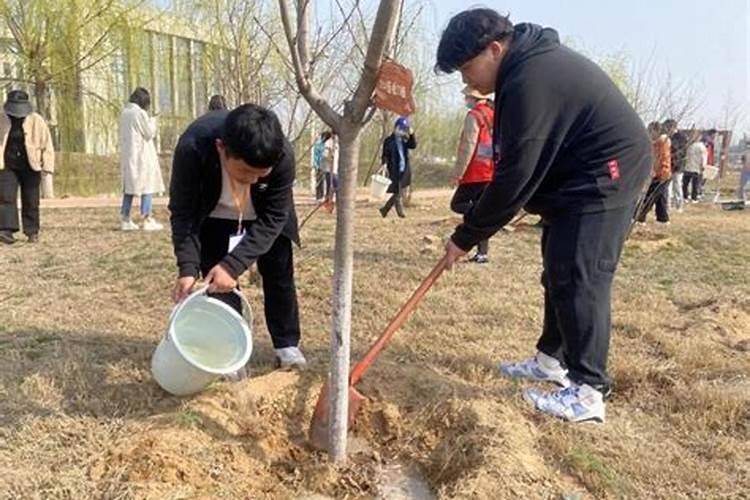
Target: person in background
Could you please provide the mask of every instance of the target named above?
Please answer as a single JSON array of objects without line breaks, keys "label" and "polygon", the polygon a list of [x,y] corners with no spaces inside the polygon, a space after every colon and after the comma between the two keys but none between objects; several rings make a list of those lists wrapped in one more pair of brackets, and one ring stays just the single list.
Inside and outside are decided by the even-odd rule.
[{"label": "person in background", "polygon": [[405,217],[402,195],[404,190],[411,185],[411,171],[409,150],[414,150],[417,146],[416,137],[406,117],[401,117],[396,120],[393,133],[386,138],[383,144],[381,162],[387,169],[391,183],[387,192],[392,194],[380,210],[381,216],[385,218],[394,206],[399,217]]},{"label": "person in background", "polygon": [[[704,165],[709,165],[716,166],[715,149],[715,142],[717,130],[713,128],[708,130],[704,134],[704,142],[707,152],[707,163]],[[703,199],[705,186],[707,180],[704,176],[704,169],[701,170],[699,185],[699,199]]]},{"label": "person in background", "polygon": [[40,227],[40,187],[42,176],[54,174],[55,154],[51,133],[42,116],[34,112],[27,92],[20,90],[11,90],[4,105],[4,112],[0,117],[0,136],[5,149],[0,157],[0,242],[11,245],[16,241],[14,233],[20,230],[17,203],[19,185],[21,192],[21,218],[23,225],[23,231],[30,243],[38,242]]},{"label": "person in background", "polygon": [[335,133],[328,131],[328,138],[324,143],[322,157],[320,163],[320,171],[323,175],[324,191],[324,202],[329,204],[334,201],[338,183],[338,173],[339,151],[338,139]]},{"label": "person in background", "polygon": [[668,201],[668,187],[672,175],[671,156],[671,142],[665,127],[657,122],[653,122],[647,127],[652,141],[653,155],[652,180],[644,198],[644,202],[637,217],[637,222],[644,225],[648,214],[655,206],[657,223],[669,224]]},{"label": "person in background", "polygon": [[325,200],[326,194],[326,181],[324,173],[321,168],[322,163],[323,163],[326,150],[326,145],[333,135],[332,131],[326,130],[320,134],[320,136],[313,148],[313,168],[315,171],[315,179],[316,185],[315,190],[316,202],[321,203]]},{"label": "person in background", "polygon": [[686,134],[678,129],[678,124],[674,119],[669,119],[664,122],[665,132],[670,138],[671,142],[671,154],[672,176],[669,186],[669,208],[674,207],[675,211],[679,213],[683,211],[684,204],[683,189],[683,176],[686,160],[686,154],[688,143],[688,138]]},{"label": "person in background", "polygon": [[208,104],[208,111],[225,110],[227,109],[226,101],[223,95],[216,94],[210,97]]},{"label": "person in background", "polygon": [[708,163],[708,150],[706,144],[708,140],[708,136],[704,132],[700,140],[694,142],[687,148],[685,168],[683,179],[683,196],[686,203],[697,203],[699,198],[701,178],[703,170]]},{"label": "person in background", "polygon": [[741,163],[742,167],[740,175],[738,194],[738,198],[742,200],[747,200],[747,186],[750,182],[750,140],[747,140],[745,144],[745,150],[741,158]]},{"label": "person in background", "polygon": [[[460,138],[457,157],[454,169],[454,180],[458,186],[451,201],[451,208],[455,213],[466,214],[476,204],[487,186],[493,178],[494,169],[492,140],[492,135],[494,119],[494,106],[491,94],[486,95],[468,86],[463,89],[466,105],[469,110],[466,116]],[[478,242],[477,252],[469,261],[481,264],[488,263],[489,238]]]},{"label": "person in background", "polygon": [[188,126],[181,136],[174,153],[169,203],[174,251],[177,260],[178,274],[173,293],[175,302],[183,300],[191,291],[199,274],[209,286],[209,293],[241,313],[242,307],[239,297],[230,292],[238,286],[239,276],[255,263],[262,279],[265,319],[273,344],[277,367],[302,369],[307,363],[299,347],[300,337],[299,311],[294,277],[293,244],[300,245],[293,195],[295,164],[293,147],[284,135],[277,116],[270,110],[251,104],[244,104],[231,111],[216,111],[205,114]]},{"label": "person in background", "polygon": [[120,157],[123,191],[123,199],[121,209],[121,231],[136,231],[140,227],[130,219],[134,196],[140,196],[140,208],[144,231],[157,231],[164,228],[153,216],[153,195],[159,193],[163,193],[165,189],[155,143],[157,131],[156,116],[149,117],[148,113],[151,103],[150,93],[145,89],[139,86],[132,94],[120,117],[119,130]]}]

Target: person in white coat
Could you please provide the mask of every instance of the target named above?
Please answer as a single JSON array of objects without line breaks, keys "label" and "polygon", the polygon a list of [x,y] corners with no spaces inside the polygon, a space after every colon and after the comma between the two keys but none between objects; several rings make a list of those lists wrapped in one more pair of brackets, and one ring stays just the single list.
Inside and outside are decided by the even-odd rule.
[{"label": "person in white coat", "polygon": [[126,231],[138,230],[139,226],[133,222],[130,215],[134,197],[141,196],[140,210],[143,220],[143,229],[147,231],[162,230],[163,226],[153,217],[153,195],[165,191],[155,143],[157,131],[156,117],[149,117],[148,112],[151,103],[150,94],[145,88],[137,87],[132,94],[120,117],[119,135],[120,145],[120,161],[123,185],[123,200],[121,210],[121,230]]}]

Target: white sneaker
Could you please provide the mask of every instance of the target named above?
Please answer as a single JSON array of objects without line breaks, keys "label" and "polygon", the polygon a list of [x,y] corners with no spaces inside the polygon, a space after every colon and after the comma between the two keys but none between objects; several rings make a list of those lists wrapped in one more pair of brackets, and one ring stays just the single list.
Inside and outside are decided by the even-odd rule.
[{"label": "white sneaker", "polygon": [[551,393],[544,392],[537,389],[528,389],[524,391],[524,398],[534,405],[537,410],[573,423],[584,422],[596,422],[603,423],[605,419],[605,405],[603,396],[601,392],[586,384],[581,385],[573,384],[568,387]]},{"label": "white sneaker", "polygon": [[301,351],[298,347],[285,347],[287,348],[274,349],[276,357],[276,364],[277,368],[286,369],[304,369],[307,365],[306,359]]},{"label": "white sneaker", "polygon": [[144,219],[143,228],[144,231],[159,231],[164,229],[164,226],[157,221],[152,217],[147,217]]},{"label": "white sneaker", "polygon": [[130,219],[123,219],[121,222],[121,231],[136,231],[140,229],[139,226]]},{"label": "white sneaker", "polygon": [[524,361],[515,363],[502,363],[498,365],[498,369],[501,375],[514,379],[526,379],[545,382],[551,382],[563,387],[568,387],[571,383],[567,376],[567,370],[563,368],[558,360],[539,351],[535,356]]}]

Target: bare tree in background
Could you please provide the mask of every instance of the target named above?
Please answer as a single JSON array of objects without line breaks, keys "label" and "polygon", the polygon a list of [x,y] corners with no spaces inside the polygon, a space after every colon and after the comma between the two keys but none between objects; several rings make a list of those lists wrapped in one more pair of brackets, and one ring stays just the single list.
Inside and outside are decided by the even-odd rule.
[{"label": "bare tree in background", "polygon": [[[335,244],[330,379],[330,454],[335,463],[344,463],[346,456],[351,324],[354,224],[354,207],[361,132],[367,120],[378,71],[395,33],[401,0],[380,0],[371,32],[368,37],[366,50],[359,46],[351,16],[345,17],[340,30],[335,31],[332,40],[346,29],[365,58],[356,82],[349,80],[349,74],[344,72],[340,75],[343,82],[352,88],[350,98],[346,100],[341,112],[335,110],[314,83],[314,74],[318,56],[326,50],[320,50],[334,42],[327,42],[313,49],[311,42],[311,0],[295,0],[293,19],[289,0],[279,0],[278,4],[298,89],[318,116],[339,136],[340,145],[339,188],[337,196],[337,218]],[[359,0],[354,0],[350,13],[360,8]]]},{"label": "bare tree in background", "polygon": [[13,40],[9,48],[19,59],[23,74],[17,79],[28,84],[32,89],[37,111],[49,121],[53,117],[51,95],[53,88],[57,99],[58,115],[62,123],[61,138],[65,148],[71,150],[82,150],[84,146],[80,111],[82,107],[82,98],[85,91],[82,74],[106,60],[118,50],[117,44],[112,42],[124,31],[142,26],[146,21],[136,14],[137,9],[145,4],[145,0],[0,0],[0,19],[8,28]]}]

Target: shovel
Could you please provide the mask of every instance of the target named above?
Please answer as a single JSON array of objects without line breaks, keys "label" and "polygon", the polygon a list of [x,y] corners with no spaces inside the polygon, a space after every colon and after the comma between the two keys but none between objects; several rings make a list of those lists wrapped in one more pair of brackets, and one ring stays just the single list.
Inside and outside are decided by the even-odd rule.
[{"label": "shovel", "polygon": [[301,231],[305,225],[313,216],[320,208],[325,208],[328,213],[332,213],[335,207],[335,202],[332,200],[325,200],[325,201],[318,203],[305,217],[298,227],[298,231]]},{"label": "shovel", "polygon": [[503,227],[502,229],[507,232],[514,232],[519,223],[530,214],[528,212],[524,212],[514,220],[510,223],[504,226]]},{"label": "shovel", "polygon": [[[447,259],[443,257],[387,326],[378,340],[374,343],[366,354],[353,368],[350,374],[349,385],[348,426],[351,427],[362,405],[366,398],[356,390],[355,386],[361,379],[381,352],[415,309],[417,305],[447,267]],[[311,445],[317,449],[323,450],[328,447],[329,427],[328,382],[326,382],[319,395],[313,415],[309,434]]]}]

